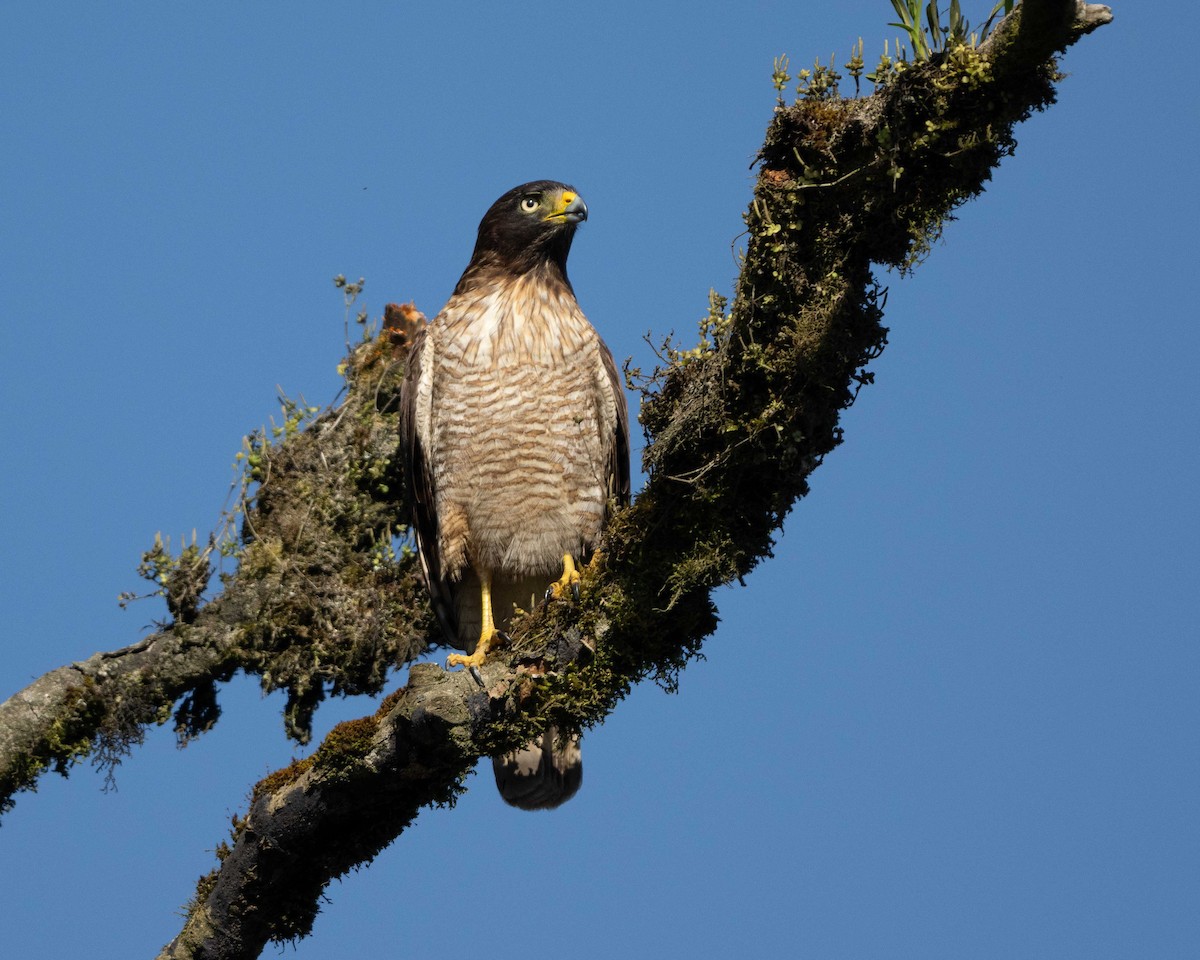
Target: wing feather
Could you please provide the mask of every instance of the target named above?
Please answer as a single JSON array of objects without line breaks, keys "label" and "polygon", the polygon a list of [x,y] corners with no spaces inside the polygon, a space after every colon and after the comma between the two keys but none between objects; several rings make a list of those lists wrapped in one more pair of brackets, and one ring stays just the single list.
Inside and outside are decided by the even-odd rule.
[{"label": "wing feather", "polygon": [[624,392],[624,380],[607,345],[601,339],[600,346],[603,369],[613,400],[616,413],[614,422],[611,426],[614,435],[609,455],[608,476],[610,495],[615,498],[618,507],[629,506],[631,494],[628,410]]},{"label": "wing feather", "polygon": [[439,546],[436,495],[429,445],[431,429],[427,411],[422,408],[422,382],[429,378],[434,360],[434,347],[428,336],[428,327],[423,327],[415,336],[408,356],[400,403],[400,426],[401,448],[405,458],[411,521],[415,536],[417,548],[431,596],[431,604],[448,644],[457,645],[457,619],[451,585],[441,574],[442,567]]}]

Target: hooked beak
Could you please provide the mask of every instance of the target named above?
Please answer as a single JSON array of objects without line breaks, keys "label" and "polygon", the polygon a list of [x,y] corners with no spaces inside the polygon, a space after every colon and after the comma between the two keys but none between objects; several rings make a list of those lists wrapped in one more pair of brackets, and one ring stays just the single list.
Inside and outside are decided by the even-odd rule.
[{"label": "hooked beak", "polygon": [[579,195],[571,191],[564,191],[560,196],[552,211],[545,217],[546,221],[576,224],[587,219],[587,206]]}]

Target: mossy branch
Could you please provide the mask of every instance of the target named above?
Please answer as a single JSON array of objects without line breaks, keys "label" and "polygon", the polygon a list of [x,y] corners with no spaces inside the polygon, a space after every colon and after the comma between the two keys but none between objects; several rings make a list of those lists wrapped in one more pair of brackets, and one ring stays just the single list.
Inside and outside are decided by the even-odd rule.
[{"label": "mossy branch", "polygon": [[15,792],[32,788],[47,769],[63,773],[84,757],[109,766],[143,737],[146,726],[172,720],[181,742],[202,734],[219,716],[215,685],[240,670],[260,677],[264,690],[286,691],[285,726],[292,737],[306,743],[314,710],[326,693],[380,693],[390,671],[425,651],[433,631],[418,563],[411,557],[393,558],[393,537],[402,531],[403,487],[395,457],[398,430],[389,404],[395,398],[403,365],[389,336],[360,346],[351,357],[352,378],[346,401],[275,444],[264,439],[249,444],[253,457],[240,515],[242,530],[235,549],[239,567],[219,597],[202,607],[198,599],[209,578],[209,556],[219,545],[200,551],[193,545],[174,558],[159,537],[143,559],[142,572],[160,587],[175,620],[135,645],[53,670],[0,705],[0,813],[12,806]]},{"label": "mossy branch", "polygon": [[[937,238],[942,222],[964,201],[979,193],[1001,158],[1015,147],[1011,128],[1055,99],[1053,55],[1111,18],[1108,9],[1074,0],[1028,0],[977,50],[962,44],[889,74],[872,97],[842,100],[829,73],[792,105],[779,104],[760,153],[759,176],[746,218],[748,245],[732,306],[715,298],[703,323],[701,345],[668,353],[669,362],[646,381],[642,420],[648,481],[634,505],[613,518],[599,560],[586,573],[580,604],[554,604],[521,619],[508,657],[488,662],[481,691],[470,678],[420,664],[374,716],[338,726],[312,757],[260,782],[219,867],[203,880],[178,938],[162,957],[256,957],[266,942],[306,935],[329,879],[367,861],[404,829],[424,804],[451,802],[475,760],[520,744],[549,723],[578,730],[603,718],[636,681],[653,674],[668,684],[716,625],[710,590],[741,576],[771,552],[772,536],[807,485],[807,476],[840,441],[839,415],[872,378],[868,366],[887,342],[881,323],[885,292],[873,280],[872,264],[911,270]],[[19,694],[15,710],[42,710],[27,738],[54,748],[25,768],[68,761],[100,741],[120,698],[80,693],[89,677],[104,691],[123,691],[137,674],[135,656],[159,650],[163,659],[196,654],[193,672],[151,697],[135,724],[156,722],[181,689],[203,690],[235,668],[288,688],[302,728],[325,683],[375,687],[388,666],[400,663],[428,645],[428,613],[409,563],[386,564],[383,581],[369,562],[385,520],[402,514],[388,447],[389,411],[397,386],[386,340],[364,345],[353,362],[354,387],[346,403],[278,447],[251,517],[240,570],[220,599],[129,650],[111,656],[121,666],[105,676],[95,664]],[[375,636],[362,659],[337,660],[337,646]],[[312,643],[321,650],[320,669],[310,669]],[[363,431],[338,446],[348,423]],[[14,769],[0,741],[0,770]],[[47,683],[43,700],[26,695]]]}]

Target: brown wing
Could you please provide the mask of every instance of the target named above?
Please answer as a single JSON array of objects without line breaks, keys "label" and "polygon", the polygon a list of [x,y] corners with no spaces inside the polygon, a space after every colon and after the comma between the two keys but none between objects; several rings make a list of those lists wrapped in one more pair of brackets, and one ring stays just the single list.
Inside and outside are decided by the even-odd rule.
[{"label": "brown wing", "polygon": [[615,498],[619,508],[630,504],[631,492],[628,410],[624,392],[624,380],[607,345],[600,343],[604,369],[613,393],[617,414],[614,437],[610,454],[608,478],[611,496]]},{"label": "brown wing", "polygon": [[418,390],[423,360],[429,359],[425,354],[428,328],[422,328],[415,336],[408,356],[400,403],[400,426],[401,452],[405,459],[410,517],[418,551],[431,597],[431,604],[447,641],[457,646],[457,625],[453,597],[449,582],[441,577],[436,499],[430,452],[425,446],[418,423]]}]

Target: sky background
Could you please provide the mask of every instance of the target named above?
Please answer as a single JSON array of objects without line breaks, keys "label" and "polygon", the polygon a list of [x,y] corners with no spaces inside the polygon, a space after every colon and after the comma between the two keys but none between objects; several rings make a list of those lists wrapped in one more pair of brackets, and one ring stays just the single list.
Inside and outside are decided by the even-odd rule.
[{"label": "sky background", "polygon": [[[503,806],[486,767],[454,810],[429,811],[371,866],[332,884],[312,937],[283,952],[307,960],[370,956],[522,958],[560,952],[576,958],[706,956],[1103,960],[1200,956],[1200,728],[1197,534],[1197,157],[1200,98],[1178,26],[1192,9],[1176,2],[1116,4],[1116,22],[1070,50],[1058,105],[1019,128],[1019,147],[912,278],[887,277],[890,345],[845,423],[846,441],[813,476],[812,493],[789,517],[774,558],[717,598],[723,622],[673,696],[644,684],[585,743],[586,785],[575,800],[554,814],[528,815]],[[0,309],[4,318],[0,497],[0,698],[55,666],[134,642],[165,612],[159,600],[117,608],[155,534],[204,534],[218,522],[242,436],[277,414],[276,386],[322,405],[336,396],[344,313],[332,276],[365,277],[368,310],[410,298],[432,316],[466,264],[480,215],[509,186],[542,176],[573,182],[591,209],[570,260],[577,296],[618,357],[652,365],[644,333],[693,339],[711,287],[729,293],[753,158],[774,103],[772,57],[845,59],[861,35],[870,61],[895,32],[887,0],[822,3],[229,4],[5,4],[0,19]],[[241,677],[224,687],[219,726],[182,752],[163,727],[118,769],[116,792],[88,765],[22,796],[0,830],[0,951],[11,957],[149,958],[180,929],[179,913],[256,780],[305,752],[284,739],[278,696]],[[322,708],[316,734],[375,707],[362,697]]]}]

